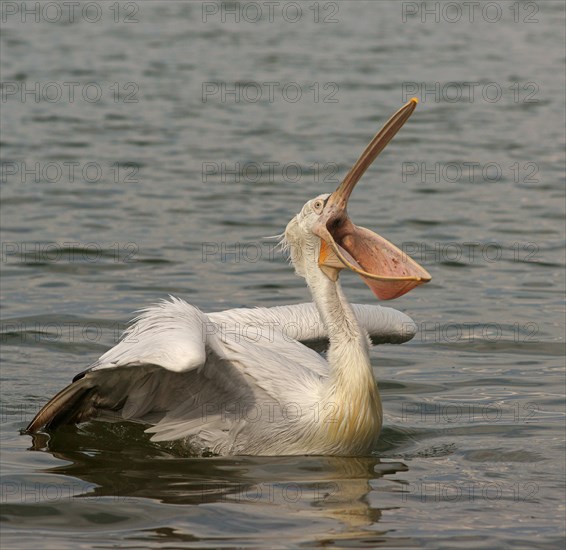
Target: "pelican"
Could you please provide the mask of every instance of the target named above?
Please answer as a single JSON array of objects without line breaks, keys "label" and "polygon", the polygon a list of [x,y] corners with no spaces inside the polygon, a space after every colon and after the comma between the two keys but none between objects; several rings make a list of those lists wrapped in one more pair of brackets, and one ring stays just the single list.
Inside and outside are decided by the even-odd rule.
[{"label": "pelican", "polygon": [[[26,429],[30,434],[92,419],[114,422],[132,421],[145,424],[153,442],[181,440],[195,453],[221,455],[364,455],[372,450],[382,427],[382,404],[368,355],[371,343],[408,341],[415,333],[415,325],[409,317],[397,311],[376,305],[349,305],[339,283],[339,273],[346,268],[358,274],[379,300],[393,299],[430,280],[428,272],[391,243],[367,229],[354,225],[347,214],[347,201],[359,179],[414,111],[418,101],[414,98],[395,113],[371,141],[334,193],[320,195],[306,203],[288,224],[281,238],[297,274],[305,279],[314,303],[254,309],[242,308],[207,314],[182,300],[173,297],[140,311],[120,341],[45,404]],[[325,357],[314,350],[327,348]]]}]

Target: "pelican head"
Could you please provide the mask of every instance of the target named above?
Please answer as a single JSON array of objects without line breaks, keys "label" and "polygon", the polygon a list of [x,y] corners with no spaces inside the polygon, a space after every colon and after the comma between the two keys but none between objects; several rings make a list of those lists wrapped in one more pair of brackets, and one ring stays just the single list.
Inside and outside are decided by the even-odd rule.
[{"label": "pelican head", "polygon": [[318,268],[332,281],[337,281],[341,269],[348,269],[358,274],[378,298],[384,300],[396,298],[431,279],[430,274],[406,254],[381,236],[365,228],[356,226],[347,215],[347,203],[355,186],[370,165],[408,119],[419,102],[414,98],[391,117],[366,148],[334,193],[321,195],[307,202],[299,213],[291,220],[286,229],[284,239],[297,274],[307,278],[310,269]]}]

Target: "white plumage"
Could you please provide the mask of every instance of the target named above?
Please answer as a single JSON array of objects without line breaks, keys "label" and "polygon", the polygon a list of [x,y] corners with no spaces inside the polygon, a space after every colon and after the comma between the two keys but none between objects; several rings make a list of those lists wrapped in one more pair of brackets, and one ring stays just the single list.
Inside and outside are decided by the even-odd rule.
[{"label": "white plumage", "polygon": [[393,309],[374,305],[350,305],[342,293],[337,274],[346,267],[358,273],[378,297],[389,299],[402,294],[430,278],[427,272],[382,238],[351,223],[345,209],[350,192],[363,173],[412,112],[416,103],[411,101],[392,118],[370,144],[336,192],[310,200],[288,225],[283,237],[297,274],[305,278],[315,303],[270,308],[236,309],[207,314],[175,297],[143,310],[126,332],[121,341],[48,402],[28,426],[29,432],[92,419],[143,422],[154,441],[185,440],[194,451],[219,454],[316,454],[349,455],[368,453],[377,440],[382,422],[381,402],[369,359],[369,348],[372,343],[400,343],[413,337],[416,327],[409,317]]}]

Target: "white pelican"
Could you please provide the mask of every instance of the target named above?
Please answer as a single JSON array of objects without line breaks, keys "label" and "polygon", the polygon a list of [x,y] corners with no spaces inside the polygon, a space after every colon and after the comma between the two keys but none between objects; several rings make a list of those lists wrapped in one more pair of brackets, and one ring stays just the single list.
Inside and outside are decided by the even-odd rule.
[{"label": "white pelican", "polygon": [[[286,227],[283,239],[297,274],[305,279],[315,303],[268,308],[237,309],[207,314],[175,297],[143,310],[117,344],[55,396],[39,412],[26,429],[30,433],[94,419],[109,421],[133,421],[151,425],[146,430],[155,442],[183,439],[193,451],[212,454],[269,455],[317,454],[322,455],[355,455],[368,453],[378,438],[382,423],[382,406],[369,358],[370,335],[376,342],[409,340],[416,330],[410,318],[392,309],[365,305],[350,306],[343,293],[337,276],[344,267],[358,273],[379,299],[392,299],[431,279],[428,272],[383,238],[350,222],[346,209],[350,193],[365,171],[413,112],[418,100],[413,99],[393,115],[364,151],[335,192],[319,196],[307,202]],[[322,340],[329,341],[326,358],[311,348]]]}]

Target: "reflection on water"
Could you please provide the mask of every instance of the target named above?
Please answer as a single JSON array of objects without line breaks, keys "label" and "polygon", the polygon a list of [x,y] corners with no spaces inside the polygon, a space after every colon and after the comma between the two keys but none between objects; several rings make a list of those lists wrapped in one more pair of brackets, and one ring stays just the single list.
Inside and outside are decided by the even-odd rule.
[{"label": "reflection on water", "polygon": [[[67,427],[50,436],[39,434],[33,436],[34,448],[47,450],[62,464],[38,470],[27,483],[26,504],[21,503],[21,494],[11,488],[17,477],[4,481],[7,500],[4,507],[5,517],[19,522],[27,520],[20,515],[32,502],[37,510],[30,518],[32,528],[52,525],[53,515],[61,514],[61,508],[71,505],[83,525],[95,521],[89,514],[92,503],[114,502],[124,511],[137,506],[144,507],[141,499],[186,507],[223,505],[250,508],[252,514],[278,510],[277,515],[287,518],[300,518],[299,527],[291,534],[298,537],[304,523],[313,524],[330,520],[341,526],[333,536],[338,539],[342,530],[347,538],[364,532],[357,530],[378,524],[381,516],[380,506],[370,506],[367,495],[381,478],[407,471],[407,466],[401,462],[385,462],[376,457],[243,457],[189,458],[181,444],[152,444],[143,433],[141,427],[124,424],[111,425],[94,422],[79,428]],[[105,522],[120,522],[120,512],[109,512]],[[123,512],[122,520],[140,520],[140,514]]]}]

